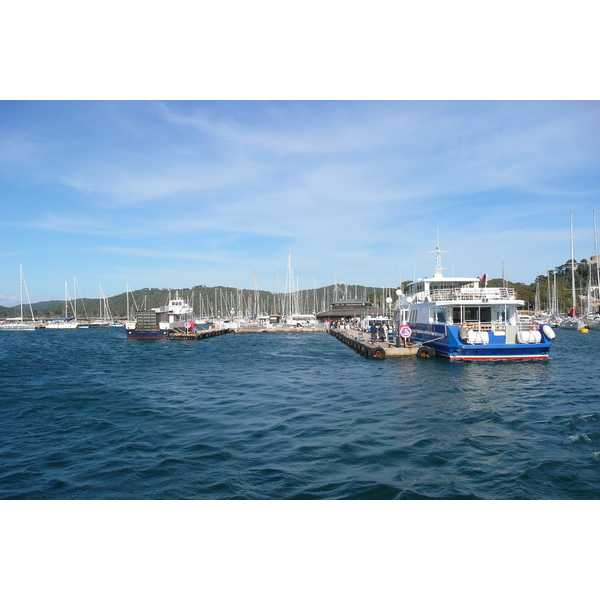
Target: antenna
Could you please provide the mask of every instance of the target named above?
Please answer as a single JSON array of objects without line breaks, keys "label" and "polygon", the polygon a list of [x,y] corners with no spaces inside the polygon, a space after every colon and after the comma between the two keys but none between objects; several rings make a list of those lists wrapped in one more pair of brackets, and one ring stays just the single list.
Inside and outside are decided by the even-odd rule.
[{"label": "antenna", "polygon": [[434,277],[437,276],[442,276],[444,269],[441,265],[441,253],[449,251],[441,251],[439,244],[439,227],[438,229],[438,244],[435,250],[430,252],[436,252],[436,265],[434,273]]}]

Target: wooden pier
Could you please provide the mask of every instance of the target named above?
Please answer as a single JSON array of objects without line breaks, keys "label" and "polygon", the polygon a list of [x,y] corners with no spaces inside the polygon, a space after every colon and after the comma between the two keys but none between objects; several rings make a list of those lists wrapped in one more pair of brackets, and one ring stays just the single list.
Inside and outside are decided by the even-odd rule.
[{"label": "wooden pier", "polygon": [[225,329],[214,329],[191,331],[177,330],[169,333],[167,339],[190,340],[204,339],[231,333],[329,333],[366,358],[378,360],[389,358],[412,356],[416,356],[420,346],[405,346],[397,347],[393,344],[386,341],[369,342],[370,333],[352,330],[297,328],[275,328],[271,329],[245,328],[236,329],[229,328]]},{"label": "wooden pier", "polygon": [[370,342],[367,338],[370,338],[370,333],[353,330],[343,330],[331,329],[329,333],[338,339],[360,354],[370,359],[381,360],[398,357],[416,356],[420,346],[395,347],[395,345],[385,341]]}]

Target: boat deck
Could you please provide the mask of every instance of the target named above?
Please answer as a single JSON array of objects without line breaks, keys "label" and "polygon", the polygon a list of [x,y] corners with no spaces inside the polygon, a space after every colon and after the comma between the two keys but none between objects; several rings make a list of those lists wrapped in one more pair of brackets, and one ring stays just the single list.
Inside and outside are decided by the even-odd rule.
[{"label": "boat deck", "polygon": [[230,329],[212,329],[208,330],[202,330],[186,332],[174,331],[169,333],[166,339],[176,339],[193,340],[204,339],[208,338],[222,335],[234,332],[234,330]]}]

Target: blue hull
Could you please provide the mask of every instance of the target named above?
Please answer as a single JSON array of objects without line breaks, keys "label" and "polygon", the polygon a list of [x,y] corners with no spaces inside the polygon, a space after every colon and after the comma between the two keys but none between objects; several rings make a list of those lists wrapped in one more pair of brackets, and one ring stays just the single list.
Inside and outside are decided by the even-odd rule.
[{"label": "blue hull", "polygon": [[495,336],[492,332],[488,332],[490,343],[483,345],[462,343],[459,337],[459,325],[429,325],[421,323],[408,323],[412,331],[411,340],[434,348],[436,354],[453,360],[535,360],[548,358],[551,344],[540,328],[542,341],[538,343],[523,344],[519,343],[509,344],[505,343],[505,336]]}]

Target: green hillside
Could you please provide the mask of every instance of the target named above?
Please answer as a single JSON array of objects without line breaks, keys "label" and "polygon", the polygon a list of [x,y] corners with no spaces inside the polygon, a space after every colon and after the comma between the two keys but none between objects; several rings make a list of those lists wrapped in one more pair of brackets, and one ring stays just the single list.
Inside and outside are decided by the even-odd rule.
[{"label": "green hillside", "polygon": [[[255,314],[259,312],[282,312],[289,303],[284,294],[220,286],[210,287],[200,285],[178,290],[170,290],[166,288],[143,288],[129,293],[129,307],[132,314],[137,310],[155,308],[167,304],[170,293],[174,295],[176,291],[191,304],[198,315],[207,316],[230,315],[232,310],[239,314]],[[296,295],[298,311],[302,313],[326,310],[334,299],[353,298],[357,297],[381,305],[385,302],[385,295],[393,295],[394,287],[390,289],[367,287],[360,285],[348,285],[342,284],[332,285],[319,288],[299,291]],[[34,303],[32,307],[36,318],[60,318],[64,316],[64,299]],[[77,300],[77,312],[79,318],[99,318],[101,309],[99,299],[82,298]],[[124,293],[107,298],[110,314],[115,318],[125,318],[127,314],[127,294]],[[0,317],[15,317],[20,315],[20,307],[0,307]],[[25,318],[30,316],[29,306],[23,306]],[[67,316],[72,316],[71,304]]]},{"label": "green hillside", "polygon": [[[518,298],[525,301],[525,308],[534,309],[535,305],[536,289],[539,285],[539,296],[540,308],[544,311],[549,310],[551,303],[551,295],[554,285],[554,276],[556,272],[556,284],[558,300],[558,313],[567,313],[572,307],[571,259],[564,264],[551,270],[547,274],[539,275],[533,283],[529,284],[507,282],[506,287],[511,287],[516,290]],[[575,288],[578,306],[578,311],[583,312],[580,296],[587,295],[588,280],[591,274],[593,286],[597,286],[595,267],[585,259],[577,263],[575,271]],[[488,287],[499,287],[503,285],[502,279],[493,279],[488,281]]]},{"label": "green hillside", "polygon": [[[238,289],[231,287],[209,287],[200,285],[179,290],[183,298],[189,301],[198,315],[205,316],[227,315],[233,312],[240,314],[272,313],[285,311],[286,303],[285,295],[261,290]],[[369,287],[341,283],[334,285],[300,291],[296,294],[299,313],[319,312],[328,308],[334,299],[355,298],[367,300],[379,307],[385,306],[385,297],[390,296],[395,300],[395,285],[389,288]],[[555,272],[558,292],[559,312],[567,312],[571,307],[571,274],[570,261],[550,271],[549,275],[540,275],[530,284],[492,279],[486,284],[490,287],[500,287],[504,284],[516,290],[518,298],[525,301],[525,308],[533,309],[535,305],[536,286],[539,285],[540,308],[545,309],[549,302],[548,279],[552,288]],[[144,288],[129,293],[130,311],[133,315],[136,309],[155,308],[167,304],[170,292],[176,293],[166,288]],[[64,299],[34,303],[32,307],[36,318],[59,318],[64,316]],[[85,298],[77,300],[77,310],[79,318],[99,318],[101,309],[99,299]],[[575,285],[577,295],[585,295],[591,266],[586,259],[576,264]],[[127,294],[123,293],[107,298],[110,314],[116,318],[124,318],[127,314]],[[0,318],[20,316],[20,307],[0,307]],[[29,307],[23,306],[25,318],[30,316]],[[597,286],[593,268],[593,284]],[[69,317],[73,313],[69,307]]]}]

